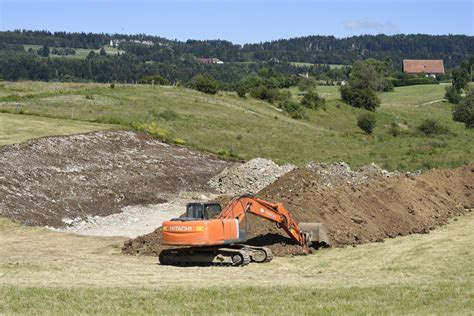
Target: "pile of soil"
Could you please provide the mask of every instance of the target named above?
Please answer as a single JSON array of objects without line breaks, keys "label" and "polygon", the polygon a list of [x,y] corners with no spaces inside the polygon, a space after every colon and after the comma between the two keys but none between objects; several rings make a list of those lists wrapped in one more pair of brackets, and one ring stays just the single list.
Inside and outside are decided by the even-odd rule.
[{"label": "pile of soil", "polygon": [[[416,233],[426,233],[438,226],[446,223],[450,217],[460,215],[474,207],[474,164],[451,170],[432,170],[417,176],[411,174],[374,177],[373,181],[355,184],[349,183],[338,184],[331,187],[325,187],[326,180],[318,173],[308,168],[294,169],[261,191],[258,196],[264,199],[275,202],[282,201],[298,222],[320,222],[325,224],[333,246],[355,245],[370,242],[379,242],[385,239]],[[305,254],[307,251],[295,243],[273,224],[254,216],[247,216],[247,223],[250,236],[249,244],[269,246],[276,256]],[[132,254],[157,255],[163,248],[161,244],[160,229],[151,233],[126,242],[123,248],[124,253]]]},{"label": "pile of soil", "polygon": [[273,162],[273,161],[261,158],[255,158],[243,164],[230,167],[225,169],[219,174],[214,177],[209,181],[209,185],[220,193],[233,195],[248,194],[246,193],[254,194],[275,181],[281,176],[296,168],[293,165],[287,164],[280,166]]},{"label": "pile of soil", "polygon": [[62,227],[73,219],[84,219],[88,216],[104,216],[120,212],[121,208],[131,205],[156,204],[165,202],[164,194],[184,191],[195,192],[212,192],[212,188],[206,183],[214,176],[233,164],[212,155],[165,143],[140,133],[125,131],[107,131],[64,137],[52,137],[35,140],[28,143],[2,147],[0,151],[0,215],[28,224],[57,227]]}]

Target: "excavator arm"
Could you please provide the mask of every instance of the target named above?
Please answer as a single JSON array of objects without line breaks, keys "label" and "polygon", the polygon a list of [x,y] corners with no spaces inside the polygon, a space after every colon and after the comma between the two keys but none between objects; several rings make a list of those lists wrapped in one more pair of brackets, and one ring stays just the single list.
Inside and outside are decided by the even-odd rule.
[{"label": "excavator arm", "polygon": [[298,224],[293,218],[288,210],[284,207],[283,203],[272,203],[250,195],[236,196],[231,200],[220,214],[218,218],[221,219],[237,219],[239,223],[243,221],[248,213],[249,213],[276,223],[278,227],[279,227],[286,231],[291,238],[303,246],[310,246],[311,243],[316,242],[329,244],[326,233],[320,224],[314,223],[302,223]]}]

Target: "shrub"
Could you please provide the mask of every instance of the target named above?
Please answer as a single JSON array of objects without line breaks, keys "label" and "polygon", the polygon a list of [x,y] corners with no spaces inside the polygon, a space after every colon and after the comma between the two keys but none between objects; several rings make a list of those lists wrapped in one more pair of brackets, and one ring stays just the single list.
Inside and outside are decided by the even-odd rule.
[{"label": "shrub", "polygon": [[110,86],[111,89],[114,89],[115,88],[115,84],[113,83],[111,83]]},{"label": "shrub", "polygon": [[470,90],[465,97],[459,104],[455,105],[453,112],[453,119],[456,121],[465,123],[466,128],[474,128],[474,90]]},{"label": "shrub", "polygon": [[374,128],[376,123],[376,119],[374,115],[371,113],[364,113],[358,117],[357,124],[364,132],[368,134],[372,134]]},{"label": "shrub", "polygon": [[94,100],[96,98],[92,95],[86,95],[85,98],[90,100]]},{"label": "shrub", "polygon": [[250,95],[255,98],[270,102],[271,103],[277,102],[281,102],[283,103],[290,99],[292,94],[288,91],[281,91],[275,88],[268,88],[264,86],[258,86],[251,89],[250,90]]},{"label": "shrub", "polygon": [[246,87],[243,85],[238,85],[235,90],[236,91],[238,96],[242,98],[245,98],[247,91]]},{"label": "shrub", "polygon": [[323,107],[325,107],[326,103],[325,99],[319,96],[319,94],[313,91],[309,91],[311,92],[306,93],[302,99],[301,101],[301,105],[305,106],[305,107],[313,109],[317,109]]},{"label": "shrub", "polygon": [[391,80],[391,83],[396,87],[406,86],[417,85],[433,84],[437,84],[439,83],[436,78],[430,77],[413,77],[407,76],[399,79]]},{"label": "shrub", "polygon": [[401,130],[399,126],[395,123],[392,122],[391,126],[388,132],[388,133],[394,137],[396,137],[400,135],[401,134]]},{"label": "shrub", "polygon": [[445,127],[443,126],[435,120],[431,119],[426,119],[418,126],[418,130],[427,136],[432,136],[444,134],[446,134],[450,131]]},{"label": "shrub", "polygon": [[150,76],[146,76],[139,80],[139,83],[144,84],[148,84],[165,85],[169,85],[169,81],[159,75],[154,75]]},{"label": "shrub", "polygon": [[175,111],[171,110],[166,110],[156,114],[152,112],[151,114],[157,118],[162,119],[168,121],[174,120],[178,118],[178,114]]},{"label": "shrub", "polygon": [[193,82],[193,87],[197,90],[204,93],[209,94],[216,94],[218,90],[218,83],[212,76],[208,75],[198,75],[194,77]]},{"label": "shrub", "polygon": [[458,104],[462,99],[462,98],[459,91],[453,86],[449,86],[451,87],[446,87],[446,89],[445,98],[450,102],[454,104]]},{"label": "shrub", "polygon": [[281,108],[286,112],[294,119],[300,119],[305,117],[306,116],[304,110],[300,105],[298,102],[291,100],[287,100],[283,102],[278,106]]},{"label": "shrub", "polygon": [[375,111],[376,107],[380,106],[381,101],[377,95],[373,90],[367,89],[362,89],[349,87],[345,86],[341,86],[340,90],[341,92],[341,97],[343,101],[350,105],[354,107],[361,108],[371,111]]},{"label": "shrub", "polygon": [[383,89],[384,92],[393,92],[394,90],[394,85],[391,80],[386,79],[384,82]]},{"label": "shrub", "polygon": [[178,137],[176,138],[172,141],[176,144],[180,145],[184,145],[186,144],[185,140],[184,140],[181,138]]}]

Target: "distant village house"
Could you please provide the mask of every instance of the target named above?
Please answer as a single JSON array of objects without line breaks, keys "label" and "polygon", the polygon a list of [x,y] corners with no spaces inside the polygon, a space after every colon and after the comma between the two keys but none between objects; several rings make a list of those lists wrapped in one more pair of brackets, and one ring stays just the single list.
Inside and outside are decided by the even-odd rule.
[{"label": "distant village house", "polygon": [[426,76],[430,76],[436,78],[436,75],[445,73],[443,60],[413,60],[403,59],[403,72],[410,74],[425,74]]},{"label": "distant village house", "polygon": [[223,64],[224,62],[217,58],[196,58],[197,61],[204,64]]}]

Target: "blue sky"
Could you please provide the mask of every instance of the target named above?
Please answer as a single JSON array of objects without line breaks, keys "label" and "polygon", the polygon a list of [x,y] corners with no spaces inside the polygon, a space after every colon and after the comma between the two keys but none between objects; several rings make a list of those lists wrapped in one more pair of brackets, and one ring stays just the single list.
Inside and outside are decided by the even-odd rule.
[{"label": "blue sky", "polygon": [[138,0],[134,1],[112,0],[93,1],[89,0],[0,0],[0,30],[27,29],[58,31],[76,31],[132,34],[143,33],[181,40],[192,39],[223,39],[242,44],[309,35],[333,35],[337,37],[344,37],[361,34],[385,34],[408,33],[443,34],[461,34],[474,35],[474,0],[432,1],[428,0],[364,1],[334,0],[277,1],[257,0],[220,0],[196,1],[188,0],[162,1]]}]

